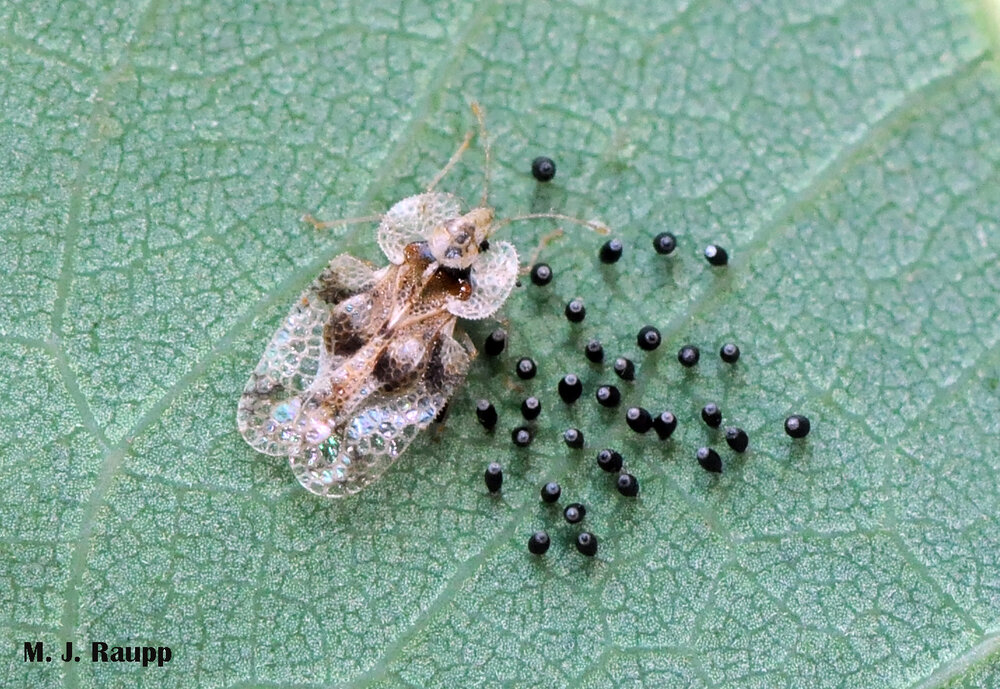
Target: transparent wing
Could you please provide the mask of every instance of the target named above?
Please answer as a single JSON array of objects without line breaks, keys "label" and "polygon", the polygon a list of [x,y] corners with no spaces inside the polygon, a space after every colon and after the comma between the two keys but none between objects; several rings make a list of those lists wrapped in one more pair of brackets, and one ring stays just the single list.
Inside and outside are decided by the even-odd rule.
[{"label": "transparent wing", "polygon": [[472,296],[466,301],[452,299],[446,303],[446,309],[456,316],[472,320],[484,318],[493,314],[504,304],[517,280],[519,267],[516,249],[508,242],[491,242],[490,248],[485,252],[481,253],[470,274],[470,281],[472,285]]},{"label": "transparent wing", "polygon": [[457,197],[444,193],[429,192],[405,198],[393,205],[383,217],[378,230],[378,243],[382,250],[390,261],[395,264],[402,264],[404,257],[404,249],[410,243],[425,240],[431,231],[443,222],[461,214],[461,205]]},{"label": "transparent wing", "polygon": [[333,258],[317,279],[310,286],[307,292],[311,291],[330,307],[334,306],[349,297],[367,290],[373,286],[376,280],[375,267],[369,263],[356,258],[347,254],[341,254]]},{"label": "transparent wing", "polygon": [[374,281],[374,273],[370,265],[345,253],[334,258],[320,275],[299,297],[270,341],[244,389],[238,406],[237,425],[245,441],[260,452],[271,455],[285,455],[296,445],[295,438],[288,433],[286,425],[299,414],[303,395],[324,367],[336,366],[338,357],[328,356],[323,345],[324,327],[329,317],[331,308],[344,299],[370,288]]},{"label": "transparent wing", "polygon": [[312,493],[330,498],[343,497],[357,492],[380,477],[395,461],[415,437],[434,420],[465,376],[470,362],[469,352],[449,334],[442,334],[435,346],[424,374],[408,393],[401,395],[373,395],[354,418],[345,424],[340,431],[319,444],[302,443],[289,457],[291,468],[302,485]]}]

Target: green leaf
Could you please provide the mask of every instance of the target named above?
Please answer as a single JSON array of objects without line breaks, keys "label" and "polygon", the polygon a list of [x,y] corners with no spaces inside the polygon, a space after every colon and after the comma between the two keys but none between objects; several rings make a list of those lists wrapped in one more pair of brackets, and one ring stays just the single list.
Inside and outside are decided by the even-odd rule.
[{"label": "green leaf", "polygon": [[[990,687],[1000,682],[1000,454],[1000,83],[996,62],[1000,20],[994,0],[972,7],[945,0],[858,2],[405,3],[356,6],[194,3],[129,5],[47,2],[3,6],[0,253],[0,620],[4,686],[126,687]],[[467,102],[482,102],[494,142],[490,201],[502,216],[549,210],[606,221],[626,243],[625,257],[612,267],[596,262],[600,237],[571,225],[540,252],[556,273],[551,286],[518,288],[502,313],[512,342],[498,362],[478,360],[443,429],[425,433],[380,482],[351,499],[324,502],[300,489],[282,459],[256,455],[235,432],[236,400],[265,343],[300,290],[338,252],[379,259],[370,224],[319,233],[299,220],[306,211],[329,218],[378,212],[426,185],[474,123]],[[619,412],[598,409],[591,390],[612,374],[584,360],[581,347],[590,336],[638,362],[638,380],[621,386],[626,403],[676,411],[681,427],[667,443],[628,432]],[[575,531],[537,497],[541,483],[554,479],[589,509],[584,525],[600,538],[598,557],[584,559],[570,545]],[[89,642],[171,647],[169,668],[89,662]],[[621,498],[593,461],[602,446],[618,447],[642,486],[638,500]],[[709,399],[751,436],[751,451],[736,457],[696,417]],[[523,452],[509,442],[521,398],[531,392],[544,399],[535,443]],[[483,150],[476,146],[441,186],[475,201],[482,186]],[[81,663],[24,663],[22,645],[77,643]],[[555,224],[537,220],[506,229],[526,258]],[[583,376],[588,397],[568,408],[554,395],[557,379],[571,370]],[[495,401],[503,418],[494,436],[477,427],[472,404],[483,395]],[[714,477],[698,468],[693,451],[707,442],[721,449],[726,471]],[[662,329],[665,344],[653,354],[637,351],[634,332],[648,322]],[[494,459],[507,469],[502,496],[485,495],[481,472]],[[792,442],[781,429],[792,411],[813,419],[810,438]],[[540,153],[557,159],[556,180],[540,186],[527,171]],[[554,545],[542,559],[528,555],[525,541],[536,528],[548,528]],[[710,241],[730,250],[730,266],[713,270],[699,254]],[[673,355],[687,341],[703,347],[698,368],[682,370]],[[520,355],[537,358],[540,376],[525,384],[511,375]],[[574,295],[587,301],[588,319],[573,327],[560,314]],[[664,229],[679,236],[674,256],[656,255],[649,240]],[[584,429],[589,447],[573,453],[560,440],[569,425]],[[731,339],[744,351],[735,367],[719,361],[717,348]],[[480,342],[490,323],[470,329]]]}]

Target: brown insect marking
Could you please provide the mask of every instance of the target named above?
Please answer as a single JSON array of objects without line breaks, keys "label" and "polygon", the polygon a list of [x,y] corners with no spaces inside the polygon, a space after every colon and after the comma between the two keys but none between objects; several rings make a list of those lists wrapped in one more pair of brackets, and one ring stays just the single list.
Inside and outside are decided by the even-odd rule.
[{"label": "brown insect marking", "polygon": [[424,380],[429,390],[433,392],[439,392],[444,388],[451,375],[448,371],[444,359],[444,351],[442,339],[438,339],[435,343],[429,357],[427,366],[424,375]]},{"label": "brown insect marking", "polygon": [[372,300],[369,295],[360,294],[349,298],[349,303],[342,303],[332,310],[328,321],[324,327],[324,344],[327,351],[340,356],[350,356],[357,352],[367,341],[366,328],[371,318]]},{"label": "brown insect marking", "polygon": [[327,351],[338,356],[350,356],[357,352],[365,343],[364,338],[355,331],[345,329],[341,327],[341,323],[335,323],[332,319],[324,328],[324,345]]},{"label": "brown insect marking", "polygon": [[335,306],[348,299],[364,291],[365,287],[358,284],[356,280],[351,285],[352,279],[333,271],[328,270],[319,276],[318,283],[317,296],[330,306]]},{"label": "brown insect marking", "polygon": [[325,284],[317,291],[317,295],[330,306],[336,305],[348,298],[355,295],[357,292],[338,284],[332,280],[323,283]]},{"label": "brown insect marking", "polygon": [[404,249],[404,262],[418,265],[420,269],[430,264],[434,259],[430,251],[428,243],[424,241],[409,243]]},{"label": "brown insect marking", "polygon": [[472,294],[472,286],[469,280],[470,270],[440,267],[428,282],[424,294],[430,297],[451,296],[463,301],[468,300]]}]

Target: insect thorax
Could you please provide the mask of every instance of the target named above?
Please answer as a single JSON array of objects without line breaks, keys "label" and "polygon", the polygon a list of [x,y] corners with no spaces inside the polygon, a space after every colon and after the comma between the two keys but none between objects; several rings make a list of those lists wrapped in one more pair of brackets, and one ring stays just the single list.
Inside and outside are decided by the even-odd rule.
[{"label": "insect thorax", "polygon": [[466,300],[473,294],[468,270],[436,265],[426,242],[413,242],[405,248],[403,265],[390,266],[372,290],[351,296],[335,306],[324,329],[324,346],[328,357],[337,363],[330,373],[329,391],[325,401],[326,413],[334,426],[349,416],[373,394],[394,394],[415,384],[433,365],[435,344],[444,330],[449,334],[456,318],[444,308],[449,300]]}]

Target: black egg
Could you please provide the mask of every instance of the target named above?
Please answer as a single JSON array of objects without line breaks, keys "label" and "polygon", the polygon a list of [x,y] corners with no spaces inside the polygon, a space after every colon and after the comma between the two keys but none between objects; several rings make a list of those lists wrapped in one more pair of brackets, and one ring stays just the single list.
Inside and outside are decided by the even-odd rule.
[{"label": "black egg", "polygon": [[620,239],[615,238],[607,241],[600,249],[599,257],[602,263],[609,264],[617,262],[621,257],[623,253],[623,245]]},{"label": "black egg", "polygon": [[738,346],[732,343],[725,343],[720,350],[720,356],[723,361],[727,363],[735,363],[739,360],[741,352]]},{"label": "black egg", "polygon": [[715,450],[707,447],[702,447],[697,450],[696,454],[696,458],[702,468],[709,472],[716,473],[721,473],[722,469],[722,463],[721,458]]},{"label": "black egg", "polygon": [[568,447],[575,449],[581,449],[584,445],[584,435],[579,429],[573,428],[568,428],[563,434],[564,441]]},{"label": "black egg", "polygon": [[722,413],[717,404],[711,402],[704,405],[701,411],[701,415],[703,420],[709,427],[716,428],[720,426],[722,419]]},{"label": "black egg", "polygon": [[582,554],[589,557],[596,555],[598,547],[598,542],[596,536],[589,532],[582,532],[577,536],[576,543],[577,550]]},{"label": "black egg", "polygon": [[597,456],[597,464],[603,470],[609,473],[615,473],[621,470],[623,465],[623,459],[621,454],[611,448],[607,448],[600,451]]},{"label": "black egg", "polygon": [[736,427],[728,427],[725,431],[725,439],[730,448],[736,452],[742,453],[746,451],[749,441],[748,435],[743,429]]},{"label": "black egg", "polygon": [[728,262],[728,255],[725,249],[720,246],[713,244],[706,246],[704,254],[707,261],[714,266],[725,266]]},{"label": "black egg", "polygon": [[489,400],[481,399],[476,402],[476,415],[479,422],[485,429],[492,430],[496,425],[498,418],[497,412],[493,404]]},{"label": "black egg", "polygon": [[530,272],[530,278],[532,283],[537,286],[545,286],[551,282],[553,275],[552,271],[549,265],[544,263],[534,264]]},{"label": "black egg", "polygon": [[529,427],[521,426],[514,429],[511,434],[511,437],[514,444],[519,447],[527,447],[533,441],[533,435]]},{"label": "black egg", "polygon": [[542,555],[546,553],[550,545],[550,540],[548,534],[544,531],[537,531],[532,534],[528,541],[528,548],[529,552],[535,555]]},{"label": "black egg", "polygon": [[631,407],[626,412],[626,423],[632,430],[638,433],[646,433],[653,427],[653,420],[651,414],[646,410],[640,407]]},{"label": "black egg", "polygon": [[618,490],[623,496],[630,497],[635,497],[639,491],[639,485],[636,477],[628,473],[621,473],[618,478],[616,484]]},{"label": "black egg", "polygon": [[537,373],[537,367],[535,362],[533,359],[525,357],[520,359],[517,363],[515,371],[519,378],[525,380],[534,378]]},{"label": "black egg", "polygon": [[609,408],[617,407],[620,402],[621,397],[620,392],[616,386],[610,385],[602,385],[597,388],[595,395],[597,400],[600,405]]},{"label": "black egg", "polygon": [[586,314],[586,310],[583,301],[580,299],[574,299],[567,303],[565,310],[565,315],[568,320],[573,323],[578,323],[583,321]]},{"label": "black egg", "polygon": [[629,359],[622,357],[615,359],[614,368],[615,373],[623,380],[632,381],[635,377],[635,367],[633,362]]},{"label": "black egg", "polygon": [[653,427],[660,439],[663,440],[670,438],[677,426],[677,420],[674,414],[669,411],[662,412],[653,419]]},{"label": "black egg", "polygon": [[637,333],[637,344],[639,348],[648,351],[652,351],[658,348],[661,342],[661,335],[658,329],[651,325],[646,325]]},{"label": "black egg", "polygon": [[503,481],[503,474],[501,464],[494,462],[489,464],[484,474],[484,479],[487,490],[491,493],[496,493],[500,491]]},{"label": "black egg", "polygon": [[604,358],[604,352],[602,344],[598,340],[594,339],[589,341],[585,346],[585,355],[588,360],[594,363],[602,363]]},{"label": "black egg", "polygon": [[544,156],[540,156],[535,158],[532,162],[531,168],[532,174],[537,181],[547,182],[554,178],[556,171],[556,165],[552,159]]},{"label": "black egg", "polygon": [[572,503],[565,508],[563,514],[566,521],[571,524],[579,523],[586,516],[586,509],[584,505],[579,503]]},{"label": "black egg", "polygon": [[654,237],[653,242],[654,249],[657,253],[667,255],[672,253],[676,247],[676,238],[672,233],[666,232],[662,232]]},{"label": "black egg", "polygon": [[810,422],[808,418],[804,416],[795,414],[786,418],[784,425],[785,431],[790,437],[798,439],[806,437],[810,431]]},{"label": "black egg", "polygon": [[498,328],[488,335],[484,343],[483,349],[485,354],[492,357],[498,356],[505,350],[507,339],[507,334],[504,329]]},{"label": "black egg", "polygon": [[557,501],[561,494],[561,486],[556,482],[550,482],[543,485],[540,492],[541,498],[545,503],[553,503]]},{"label": "black egg", "polygon": [[526,420],[533,420],[537,418],[541,411],[541,401],[536,397],[532,396],[525,399],[521,405],[521,413]]},{"label": "black egg", "polygon": [[681,347],[677,356],[679,362],[684,366],[689,368],[697,365],[700,358],[700,350],[696,346],[688,344]]},{"label": "black egg", "polygon": [[560,380],[558,387],[558,392],[562,400],[567,404],[571,404],[578,400],[582,394],[583,388],[582,383],[576,374],[568,374]]}]

